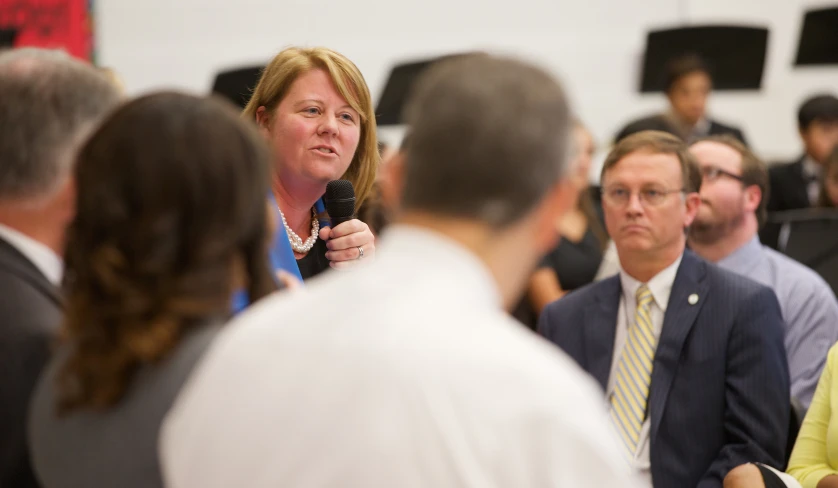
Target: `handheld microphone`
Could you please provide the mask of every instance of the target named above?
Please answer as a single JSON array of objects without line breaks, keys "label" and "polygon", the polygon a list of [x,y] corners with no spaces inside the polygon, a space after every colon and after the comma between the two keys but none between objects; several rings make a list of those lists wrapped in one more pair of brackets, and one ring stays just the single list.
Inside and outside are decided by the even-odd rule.
[{"label": "handheld microphone", "polygon": [[332,228],[342,223],[353,219],[355,212],[355,198],[354,189],[351,182],[346,180],[332,180],[327,185],[324,200],[325,207],[331,221]]}]

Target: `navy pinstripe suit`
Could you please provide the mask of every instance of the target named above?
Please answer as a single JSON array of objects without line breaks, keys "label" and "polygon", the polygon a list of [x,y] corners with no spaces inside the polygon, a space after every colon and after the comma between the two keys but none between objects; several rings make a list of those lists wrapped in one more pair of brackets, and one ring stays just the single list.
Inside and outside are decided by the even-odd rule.
[{"label": "navy pinstripe suit", "polygon": [[[789,380],[783,340],[784,329],[777,299],[770,289],[708,263],[686,250],[676,275],[655,356],[649,401],[651,474],[654,488],[720,487],[727,472],[738,465],[748,462],[759,462],[782,468],[789,420]],[[539,320],[539,332],[566,352],[605,389],[611,367],[621,288],[619,275],[580,289],[549,305]],[[694,306],[687,303],[690,294],[697,294],[701,299]]]}]

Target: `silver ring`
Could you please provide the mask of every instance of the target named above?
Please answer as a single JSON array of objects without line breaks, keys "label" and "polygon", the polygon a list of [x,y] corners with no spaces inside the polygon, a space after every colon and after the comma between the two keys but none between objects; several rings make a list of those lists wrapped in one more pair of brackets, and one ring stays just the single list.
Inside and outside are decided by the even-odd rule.
[{"label": "silver ring", "polygon": [[364,256],[364,252],[363,247],[359,246],[357,248],[359,251],[359,255],[357,259],[361,260]]}]

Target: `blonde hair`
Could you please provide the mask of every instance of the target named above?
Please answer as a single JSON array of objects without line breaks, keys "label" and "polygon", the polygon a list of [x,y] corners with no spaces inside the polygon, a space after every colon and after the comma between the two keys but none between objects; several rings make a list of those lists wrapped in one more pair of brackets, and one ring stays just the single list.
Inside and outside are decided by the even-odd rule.
[{"label": "blonde hair", "polygon": [[355,64],[341,54],[323,47],[307,48],[292,47],[283,50],[273,58],[264,70],[243,113],[243,117],[252,121],[256,121],[256,114],[259,107],[265,107],[267,113],[272,114],[288,92],[292,84],[300,75],[315,69],[320,69],[328,73],[340,94],[360,116],[361,122],[360,140],[352,161],[343,178],[353,183],[356,196],[356,206],[360,206],[369,195],[375,180],[380,158],[377,145],[375,117],[369,90],[363,77]]}]

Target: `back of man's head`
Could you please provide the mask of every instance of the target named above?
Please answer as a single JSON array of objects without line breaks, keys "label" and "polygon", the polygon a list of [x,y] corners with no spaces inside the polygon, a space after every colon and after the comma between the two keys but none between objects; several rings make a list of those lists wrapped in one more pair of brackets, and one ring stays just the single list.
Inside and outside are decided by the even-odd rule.
[{"label": "back of man's head", "polygon": [[420,211],[443,217],[466,219],[499,228],[515,223],[536,206],[563,176],[569,151],[568,135],[571,124],[568,106],[563,91],[556,80],[544,71],[523,62],[482,54],[458,57],[435,65],[418,82],[406,111],[410,132],[410,141],[406,153],[402,206],[404,211]]},{"label": "back of man's head", "polygon": [[103,115],[118,104],[119,95],[114,85],[94,68],[59,51],[26,48],[0,52],[0,159],[0,204],[10,202],[35,201],[47,198],[70,173],[76,147]]}]

